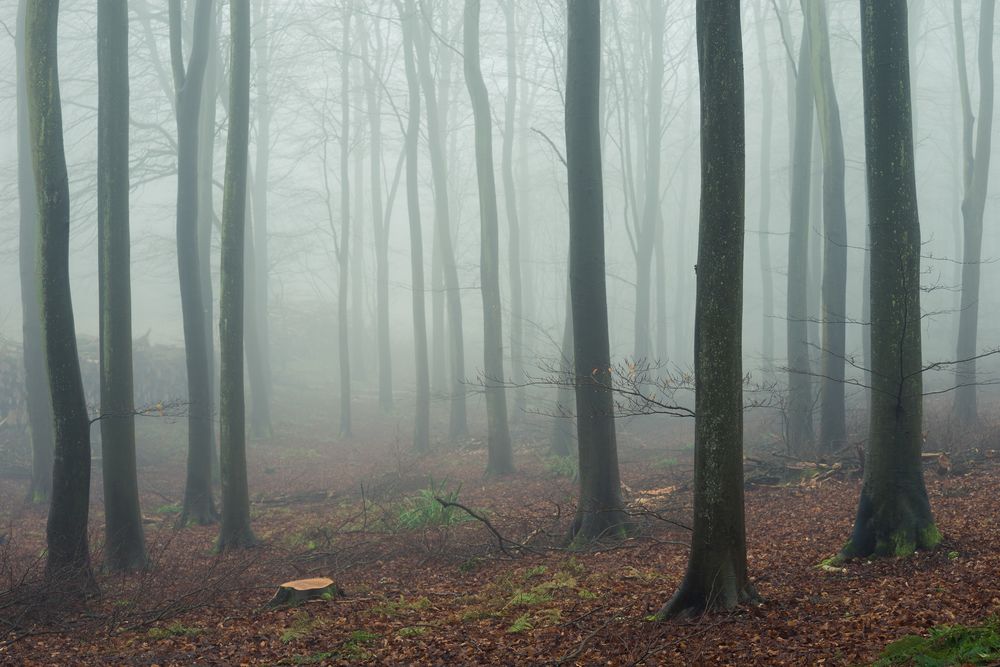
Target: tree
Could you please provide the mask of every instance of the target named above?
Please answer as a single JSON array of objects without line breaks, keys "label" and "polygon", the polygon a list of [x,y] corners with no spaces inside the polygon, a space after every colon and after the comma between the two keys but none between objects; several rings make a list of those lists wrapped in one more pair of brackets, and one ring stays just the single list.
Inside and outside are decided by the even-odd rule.
[{"label": "tree", "polygon": [[106,531],[105,550],[107,565],[114,570],[131,570],[145,567],[146,557],[136,471],[132,356],[129,203],[129,116],[128,11],[127,0],[106,0],[97,6],[98,78],[98,227],[99,249],[101,438]]},{"label": "tree", "polygon": [[416,11],[412,0],[394,0],[403,25],[403,48],[409,103],[405,136],[406,164],[406,184],[411,253],[411,281],[416,373],[416,406],[414,440],[414,448],[419,452],[430,452],[429,433],[429,367],[428,362],[422,238],[420,209],[417,154],[420,124],[420,90],[413,52]]},{"label": "tree", "polygon": [[502,314],[499,279],[499,243],[497,199],[493,161],[492,132],[488,92],[481,73],[479,36],[480,0],[466,0],[464,15],[464,73],[473,109],[475,130],[476,167],[478,183],[481,239],[480,270],[484,318],[484,379],[488,424],[488,462],[486,472],[490,475],[508,474],[514,470],[512,449],[507,416],[507,405],[503,364]]},{"label": "tree", "polygon": [[[461,293],[452,239],[450,206],[449,202],[447,162],[445,153],[444,136],[446,128],[442,126],[440,109],[430,65],[428,31],[418,30],[413,34],[418,58],[418,67],[426,110],[427,131],[434,199],[434,247],[445,293],[448,327],[450,378],[450,414],[449,437],[454,440],[466,437],[468,433],[465,380],[465,352],[462,319]],[[443,336],[437,335],[436,342],[443,342]]]},{"label": "tree", "polygon": [[956,391],[954,406],[955,417],[963,424],[973,424],[977,419],[976,360],[983,225],[983,219],[988,187],[994,105],[993,61],[992,57],[995,5],[995,0],[983,0],[980,4],[979,41],[978,56],[980,83],[980,94],[975,143],[973,148],[974,117],[972,111],[966,63],[962,5],[961,0],[954,0],[955,33],[959,81],[963,123],[963,173],[964,195],[961,206],[963,227],[962,281],[957,348]]},{"label": "tree", "polygon": [[69,275],[70,197],[63,139],[62,114],[57,62],[58,0],[36,0],[27,4],[25,19],[25,57],[32,154],[38,221],[38,250],[39,294],[42,337],[53,416],[55,441],[51,499],[48,518],[46,572],[49,577],[61,576],[67,569],[75,572],[70,585],[82,591],[93,587],[87,536],[91,463],[90,424],[86,406],[78,355]]},{"label": "tree", "polygon": [[352,436],[351,411],[351,369],[348,314],[351,217],[349,172],[350,168],[350,52],[350,10],[345,4],[342,20],[341,69],[341,119],[340,136],[341,228],[337,246],[339,272],[338,289],[338,364],[340,371],[340,418],[339,429],[341,438]]},{"label": "tree", "polygon": [[847,244],[844,180],[845,166],[843,137],[831,63],[826,3],[822,0],[803,0],[802,5],[807,29],[810,34],[813,87],[823,153],[823,244],[821,377],[820,454],[829,454],[846,443],[845,389]]},{"label": "tree", "polygon": [[761,312],[762,334],[762,353],[764,368],[770,372],[774,367],[774,327],[773,323],[774,303],[774,292],[771,262],[770,231],[771,201],[771,164],[773,123],[773,83],[768,57],[764,15],[766,11],[766,0],[760,0],[754,5],[757,46],[760,66],[762,94],[760,166],[759,178],[761,190],[758,217],[758,235],[762,292],[762,308]]},{"label": "tree", "polygon": [[220,442],[222,494],[221,520],[218,549],[223,551],[251,546],[256,543],[250,524],[249,496],[247,483],[243,344],[244,328],[244,265],[250,114],[250,75],[251,35],[249,2],[230,2],[231,49],[230,68],[229,129],[227,141],[222,224],[221,280],[219,331],[220,347]]},{"label": "tree", "polygon": [[728,609],[757,598],[747,574],[743,487],[742,324],[742,285],[745,209],[745,136],[742,44],[739,0],[698,0],[696,17],[701,106],[701,191],[695,325],[695,450],[693,535],[686,574],[677,592],[660,612],[661,618],[693,614],[714,609]]},{"label": "tree", "polygon": [[169,9],[171,59],[176,99],[177,149],[177,250],[188,387],[188,450],[186,483],[181,523],[212,524],[216,518],[211,486],[212,450],[214,440],[211,392],[212,369],[208,347],[206,304],[202,281],[202,260],[200,255],[198,191],[199,123],[204,77],[209,56],[211,26],[213,22],[213,0],[197,0],[194,9],[192,47],[186,70],[183,57],[181,0],[170,0]]},{"label": "tree", "polygon": [[601,14],[599,0],[575,0],[567,4],[568,35],[565,104],[566,153],[570,231],[570,286],[572,306],[580,493],[576,514],[569,535],[577,543],[623,534],[627,526],[621,495],[612,393],[604,240],[604,213],[600,135]]},{"label": "tree", "polygon": [[791,452],[801,456],[811,453],[814,436],[813,430],[808,325],[808,257],[809,211],[813,124],[813,85],[810,38],[809,31],[803,31],[799,52],[794,94],[794,128],[792,142],[792,156],[787,284],[787,303],[788,389],[786,441]]},{"label": "tree", "polygon": [[48,501],[51,492],[54,442],[52,406],[47,383],[38,297],[38,277],[36,271],[37,241],[38,237],[36,196],[31,154],[31,133],[29,125],[28,87],[25,66],[25,18],[28,0],[19,0],[16,39],[17,63],[17,138],[18,162],[19,238],[18,258],[22,312],[22,340],[25,375],[25,391],[32,450],[32,476],[27,496],[30,501],[38,503]]},{"label": "tree", "polygon": [[861,0],[862,61],[867,175],[871,244],[871,312],[872,386],[870,394],[870,430],[861,495],[852,536],[840,553],[840,558],[907,555],[919,548],[933,548],[942,538],[934,523],[924,483],[921,458],[922,396],[920,278],[921,246],[913,151],[906,0]]}]

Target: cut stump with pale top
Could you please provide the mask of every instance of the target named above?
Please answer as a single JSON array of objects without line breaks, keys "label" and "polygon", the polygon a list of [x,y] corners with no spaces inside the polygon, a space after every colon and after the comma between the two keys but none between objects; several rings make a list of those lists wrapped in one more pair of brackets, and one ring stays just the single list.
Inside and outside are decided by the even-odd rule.
[{"label": "cut stump with pale top", "polygon": [[306,601],[319,599],[328,600],[338,597],[344,597],[345,593],[335,584],[333,580],[325,577],[321,577],[289,581],[281,584],[273,597],[266,606],[270,608],[285,606],[296,606]]}]

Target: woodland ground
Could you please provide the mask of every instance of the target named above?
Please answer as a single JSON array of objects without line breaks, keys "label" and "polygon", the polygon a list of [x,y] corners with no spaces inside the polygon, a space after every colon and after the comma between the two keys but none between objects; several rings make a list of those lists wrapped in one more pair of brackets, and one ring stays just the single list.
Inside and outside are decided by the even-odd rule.
[{"label": "woodland ground", "polygon": [[[569,466],[545,458],[547,426],[516,427],[518,475],[484,481],[484,443],[474,439],[457,447],[438,444],[433,455],[419,459],[408,452],[409,417],[360,412],[354,422],[368,426],[349,441],[330,437],[329,412],[304,410],[293,420],[276,425],[280,438],[250,444],[252,514],[260,548],[220,557],[212,552],[216,527],[173,528],[183,485],[184,420],[145,418],[139,420],[140,485],[152,566],[148,572],[123,577],[98,573],[102,595],[80,606],[60,598],[60,586],[40,580],[46,509],[21,502],[27,483],[17,479],[0,479],[0,664],[242,665],[351,664],[603,664],[856,665],[871,662],[889,641],[944,623],[977,623],[1000,611],[998,524],[1000,466],[987,458],[960,475],[928,475],[929,494],[945,541],[937,550],[902,559],[848,563],[843,572],[818,568],[848,537],[860,485],[851,475],[747,489],[749,566],[763,605],[686,622],[658,623],[649,620],[677,587],[686,563],[688,532],[677,524],[690,523],[691,442],[681,428],[664,436],[659,421],[621,426],[622,477],[641,532],[622,543],[581,553],[559,548],[576,498]],[[263,608],[280,582],[308,576],[330,576],[347,596],[275,611]],[[484,514],[505,538],[530,547],[501,549],[489,528],[458,511],[444,518],[430,497],[436,491]],[[99,563],[102,525],[99,464],[93,478],[92,543]],[[436,519],[448,518],[448,525],[418,525]]]}]

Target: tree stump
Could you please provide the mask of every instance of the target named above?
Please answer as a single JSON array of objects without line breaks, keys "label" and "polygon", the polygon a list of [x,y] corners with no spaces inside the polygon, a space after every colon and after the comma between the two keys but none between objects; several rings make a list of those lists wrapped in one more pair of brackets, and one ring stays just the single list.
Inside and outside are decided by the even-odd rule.
[{"label": "tree stump", "polygon": [[345,593],[329,578],[321,577],[289,581],[281,584],[272,599],[267,603],[266,607],[271,608],[285,606],[296,606],[309,600],[320,599],[328,600],[337,597],[344,597]]}]

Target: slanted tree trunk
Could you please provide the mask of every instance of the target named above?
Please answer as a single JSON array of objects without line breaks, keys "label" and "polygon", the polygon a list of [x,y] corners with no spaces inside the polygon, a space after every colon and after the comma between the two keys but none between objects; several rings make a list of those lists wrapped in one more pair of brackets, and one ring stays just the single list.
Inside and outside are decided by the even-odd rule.
[{"label": "slanted tree trunk", "polygon": [[809,207],[812,164],[813,112],[813,82],[809,31],[803,31],[798,60],[797,75],[795,83],[795,117],[791,174],[790,217],[788,248],[787,294],[788,396],[786,406],[786,440],[789,451],[797,456],[808,456],[812,451],[814,438],[812,416],[812,387],[808,326],[808,287]]},{"label": "slanted tree trunk", "polygon": [[213,0],[196,0],[191,55],[185,72],[181,32],[182,28],[181,0],[169,0],[171,60],[175,85],[178,157],[177,168],[177,243],[188,390],[188,450],[186,486],[180,523],[210,524],[216,519],[211,487],[212,451],[214,436],[211,391],[213,368],[208,342],[209,334],[203,275],[203,262],[200,256],[199,212],[198,197],[199,116],[205,72],[209,54],[213,9]]},{"label": "slanted tree trunk", "polygon": [[957,347],[956,388],[954,414],[959,423],[967,426],[975,424],[978,418],[976,365],[979,302],[983,225],[984,212],[988,188],[994,106],[994,90],[992,53],[994,28],[995,0],[983,0],[980,4],[978,63],[980,80],[980,94],[975,144],[973,149],[974,124],[965,59],[965,43],[961,0],[955,0],[954,11],[958,68],[963,117],[964,195],[961,205],[963,224],[962,286]]},{"label": "slanted tree trunk", "polygon": [[861,0],[862,63],[865,117],[866,157],[871,240],[872,382],[869,437],[862,490],[851,540],[841,550],[840,557],[904,556],[919,548],[933,548],[942,538],[934,523],[924,483],[921,459],[922,383],[920,285],[920,237],[912,137],[910,83],[908,61],[907,8],[905,0]]},{"label": "slanted tree trunk", "polygon": [[821,456],[830,455],[845,444],[847,438],[845,404],[847,242],[846,206],[844,184],[845,165],[843,137],[832,69],[826,4],[824,0],[803,0],[802,5],[812,48],[811,64],[820,135],[823,151],[823,261],[821,325],[822,329],[821,358],[821,396],[819,452]]},{"label": "slanted tree trunk", "polygon": [[[389,332],[388,283],[388,236],[384,219],[382,192],[382,157],[381,92],[372,79],[371,70],[367,65],[362,68],[370,133],[369,139],[370,151],[370,180],[376,264],[376,332],[378,355],[378,391],[380,408],[384,413],[393,409],[392,383],[392,362]],[[376,24],[373,30],[377,45],[373,66],[377,72],[384,58],[384,49],[382,45],[382,32]],[[368,39],[361,39],[361,55],[364,63],[369,63]]]},{"label": "slanted tree trunk", "polygon": [[252,233],[253,271],[248,272],[250,297],[247,303],[249,329],[247,333],[248,351],[252,345],[254,353],[246,356],[251,392],[250,431],[256,438],[270,438],[273,432],[271,417],[271,382],[270,345],[268,309],[269,271],[268,233],[268,201],[271,115],[270,84],[271,49],[268,30],[268,0],[258,0],[254,3],[255,13],[254,49],[257,61],[255,81],[256,93],[255,113],[256,127],[255,179],[253,184],[252,199],[254,224]]},{"label": "slanted tree trunk", "polygon": [[758,236],[762,292],[761,332],[763,365],[766,372],[771,373],[774,368],[774,295],[770,241],[771,187],[772,174],[771,169],[773,119],[773,101],[774,87],[769,64],[765,24],[765,16],[767,12],[767,0],[761,0],[754,5],[756,28],[756,36],[760,67],[762,91],[760,169],[759,175],[761,192],[758,213]]},{"label": "slanted tree trunk", "polygon": [[27,497],[30,502],[39,503],[48,502],[52,488],[52,477],[54,441],[51,400],[47,383],[38,297],[37,252],[38,231],[36,194],[32,165],[27,82],[25,67],[25,20],[27,0],[19,0],[16,34],[17,72],[17,139],[18,161],[19,243],[18,255],[22,314],[22,338],[26,401],[32,450],[32,475]]},{"label": "slanted tree trunk", "polygon": [[247,477],[244,378],[244,264],[250,113],[250,67],[251,45],[250,10],[249,2],[230,2],[231,47],[230,66],[229,126],[227,142],[222,221],[221,283],[219,331],[220,343],[220,437],[222,504],[220,531],[217,545],[219,552],[251,546],[257,542],[250,527],[249,497]]},{"label": "slanted tree trunk", "polygon": [[501,163],[505,209],[508,225],[508,269],[510,285],[510,351],[512,375],[515,384],[514,395],[515,419],[524,414],[526,403],[524,383],[526,379],[524,357],[524,303],[522,283],[521,248],[521,233],[514,173],[514,142],[516,130],[518,98],[517,27],[514,0],[505,0],[502,4],[506,27],[506,43],[507,85],[504,118],[504,128]]},{"label": "slanted tree trunk", "polygon": [[600,135],[601,19],[600,0],[575,0],[567,5],[568,25],[565,115],[570,233],[570,286],[572,305],[580,493],[576,514],[570,530],[570,536],[577,545],[600,538],[622,536],[628,527],[621,496],[613,405],[608,324],[604,232],[604,213]]},{"label": "slanted tree trunk", "polygon": [[105,0],[97,6],[98,104],[98,208],[101,396],[100,410],[106,538],[105,555],[107,566],[116,571],[139,569],[146,565],[146,556],[137,482],[134,425],[129,226],[129,116],[128,11],[127,0]]},{"label": "slanted tree trunk", "polygon": [[411,255],[411,283],[414,332],[416,383],[416,408],[415,415],[414,448],[417,452],[425,453],[430,451],[429,424],[429,373],[427,347],[426,313],[424,291],[423,247],[419,198],[418,145],[420,126],[420,90],[414,55],[413,37],[417,15],[413,0],[394,0],[403,25],[403,49],[409,101],[405,141],[406,159],[406,183]]},{"label": "slanted tree trunk", "polygon": [[747,574],[743,487],[742,328],[742,291],[745,207],[745,150],[743,66],[739,0],[698,0],[696,16],[701,107],[701,195],[697,275],[695,341],[696,410],[695,435],[694,524],[687,571],[679,589],[659,613],[661,617],[683,616],[716,609],[729,609],[757,598]]},{"label": "slanted tree trunk", "polygon": [[91,464],[90,429],[78,357],[69,275],[70,195],[63,140],[62,116],[57,61],[58,0],[35,0],[27,4],[25,20],[25,52],[32,158],[36,188],[39,244],[37,258],[42,336],[54,422],[55,447],[51,497],[47,527],[46,574],[80,591],[94,588],[87,537]]},{"label": "slanted tree trunk", "polygon": [[464,11],[464,72],[474,114],[476,165],[478,185],[481,240],[480,271],[484,318],[484,378],[488,425],[488,462],[486,470],[487,475],[501,475],[511,473],[514,469],[512,448],[508,422],[503,357],[502,314],[499,268],[499,241],[497,199],[493,161],[492,130],[488,92],[481,73],[479,39],[480,0],[466,0]]},{"label": "slanted tree trunk", "polygon": [[[448,176],[444,137],[446,128],[442,127],[438,99],[430,64],[429,49],[430,36],[419,30],[414,35],[418,58],[418,67],[426,108],[427,130],[434,198],[434,250],[439,256],[434,264],[440,267],[448,325],[448,350],[449,356],[447,384],[450,397],[450,414],[449,439],[456,440],[464,438],[468,435],[464,360],[465,355],[462,319],[461,293],[451,235],[451,220],[448,189]],[[444,339],[439,334],[435,339],[435,346]]]},{"label": "slanted tree trunk", "polygon": [[340,381],[340,412],[339,427],[340,437],[352,437],[351,404],[352,395],[348,313],[349,307],[351,210],[350,205],[350,89],[350,10],[345,6],[342,17],[341,72],[340,180],[341,184],[340,209],[341,229],[337,252],[339,269],[338,292],[338,361]]}]

